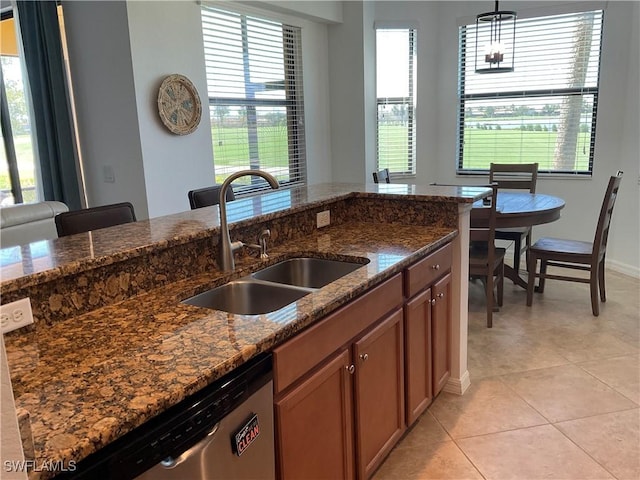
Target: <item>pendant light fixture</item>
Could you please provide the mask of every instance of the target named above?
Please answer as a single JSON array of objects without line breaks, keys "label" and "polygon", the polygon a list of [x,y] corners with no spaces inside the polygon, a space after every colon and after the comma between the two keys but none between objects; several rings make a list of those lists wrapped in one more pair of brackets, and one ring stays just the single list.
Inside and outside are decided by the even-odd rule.
[{"label": "pendant light fixture", "polygon": [[476,17],[475,73],[493,73],[512,72],[514,68],[515,34],[517,16],[515,11],[500,11],[496,0],[494,11],[480,14]]}]

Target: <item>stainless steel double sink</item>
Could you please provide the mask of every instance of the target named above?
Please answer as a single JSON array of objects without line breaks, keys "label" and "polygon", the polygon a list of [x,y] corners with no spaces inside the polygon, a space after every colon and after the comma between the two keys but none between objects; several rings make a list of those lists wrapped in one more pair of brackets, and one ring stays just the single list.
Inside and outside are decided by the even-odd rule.
[{"label": "stainless steel double sink", "polygon": [[182,301],[187,304],[238,314],[254,315],[267,313],[275,311],[332,282],[364,266],[368,261],[364,263],[308,257],[287,259],[245,277],[235,280]]}]

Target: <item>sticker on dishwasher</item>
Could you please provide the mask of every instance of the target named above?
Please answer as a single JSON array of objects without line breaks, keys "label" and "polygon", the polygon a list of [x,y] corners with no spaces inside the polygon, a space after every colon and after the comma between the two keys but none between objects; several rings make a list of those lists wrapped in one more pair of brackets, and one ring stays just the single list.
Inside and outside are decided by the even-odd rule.
[{"label": "sticker on dishwasher", "polygon": [[260,433],[260,428],[257,414],[253,414],[251,418],[233,435],[233,449],[237,456],[239,456],[253,443]]}]

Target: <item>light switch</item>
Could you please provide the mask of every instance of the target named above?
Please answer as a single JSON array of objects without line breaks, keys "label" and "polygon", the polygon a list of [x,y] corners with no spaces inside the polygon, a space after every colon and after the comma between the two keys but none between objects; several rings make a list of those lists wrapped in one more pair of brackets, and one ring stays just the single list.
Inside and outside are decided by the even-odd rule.
[{"label": "light switch", "polygon": [[114,171],[112,167],[108,165],[104,165],[106,166],[103,166],[103,181],[106,183],[115,183],[115,176]]}]

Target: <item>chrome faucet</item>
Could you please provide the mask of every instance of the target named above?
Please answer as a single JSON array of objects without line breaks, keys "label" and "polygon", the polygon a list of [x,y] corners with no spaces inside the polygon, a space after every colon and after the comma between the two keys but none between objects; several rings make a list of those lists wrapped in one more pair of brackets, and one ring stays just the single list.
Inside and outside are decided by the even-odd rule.
[{"label": "chrome faucet", "polygon": [[[268,173],[260,170],[244,170],[231,174],[222,184],[219,194],[220,222],[220,233],[218,245],[218,260],[219,268],[223,271],[233,271],[235,267],[233,253],[246,245],[240,241],[231,242],[230,237],[226,209],[226,194],[228,189],[233,181],[243,176],[250,176],[254,175],[264,178],[273,189],[278,189],[280,185],[274,176]],[[259,239],[262,253],[266,254],[266,238],[270,235],[263,232]]]}]

